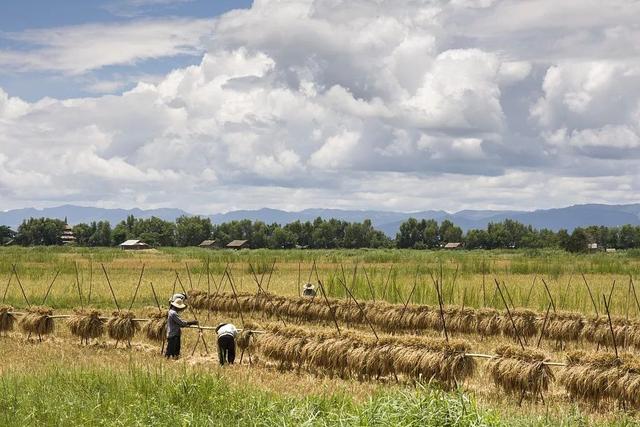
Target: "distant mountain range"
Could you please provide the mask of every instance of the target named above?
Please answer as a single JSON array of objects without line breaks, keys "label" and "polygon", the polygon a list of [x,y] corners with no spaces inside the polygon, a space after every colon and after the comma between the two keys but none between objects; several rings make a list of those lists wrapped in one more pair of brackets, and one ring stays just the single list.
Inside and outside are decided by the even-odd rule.
[{"label": "distant mountain range", "polygon": [[[434,219],[439,222],[448,219],[465,230],[476,228],[486,228],[488,223],[512,219],[539,229],[546,228],[556,231],[563,228],[570,231],[577,227],[592,225],[617,226],[628,224],[640,225],[640,202],[639,204],[617,205],[591,204],[576,205],[563,208],[528,211],[467,210],[451,213],[440,210],[432,210],[406,213],[401,212],[366,210],[310,209],[294,212],[265,208],[257,210],[241,210],[218,214],[208,215],[214,223],[245,219],[284,224],[298,220],[303,221],[312,221],[319,216],[325,219],[334,218],[352,222],[370,219],[375,227],[393,238],[401,223],[411,217],[418,219]],[[25,219],[36,217],[66,218],[70,224],[103,220],[108,220],[113,226],[130,215],[140,218],[147,218],[154,216],[171,221],[182,215],[192,215],[184,210],[167,208],[147,210],[139,209],[113,209],[66,205],[58,207],[40,209],[28,208],[0,212],[0,225],[8,225],[15,229]]]}]

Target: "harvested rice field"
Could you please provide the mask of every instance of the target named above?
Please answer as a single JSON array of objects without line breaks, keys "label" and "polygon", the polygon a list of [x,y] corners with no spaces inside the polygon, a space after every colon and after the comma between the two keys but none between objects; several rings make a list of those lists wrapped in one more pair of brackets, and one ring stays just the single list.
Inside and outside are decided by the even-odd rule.
[{"label": "harvested rice field", "polygon": [[[108,249],[56,248],[1,248],[0,253],[0,425],[98,425],[103,424],[274,425],[636,425],[640,420],[640,304],[636,280],[640,254],[627,252],[574,255],[552,251],[436,251],[369,250],[349,251],[217,251],[175,248],[133,252]],[[238,338],[236,365],[219,367],[214,331],[192,328],[183,332],[182,358],[171,362],[161,357],[169,295],[186,291],[190,308],[182,316],[212,327],[224,320],[244,329]],[[301,288],[308,281],[316,287],[316,297],[301,297]]]}]

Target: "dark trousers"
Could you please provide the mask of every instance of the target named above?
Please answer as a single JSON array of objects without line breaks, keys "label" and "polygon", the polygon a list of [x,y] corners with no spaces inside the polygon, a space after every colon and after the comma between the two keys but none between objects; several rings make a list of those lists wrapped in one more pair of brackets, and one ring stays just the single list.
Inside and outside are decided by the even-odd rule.
[{"label": "dark trousers", "polygon": [[180,335],[168,338],[167,343],[166,351],[165,353],[165,357],[170,358],[177,358],[180,356],[181,346],[181,337]]},{"label": "dark trousers", "polygon": [[223,335],[218,338],[218,343],[219,357],[220,365],[224,365],[226,363],[233,364],[235,359],[235,338],[230,335]]}]

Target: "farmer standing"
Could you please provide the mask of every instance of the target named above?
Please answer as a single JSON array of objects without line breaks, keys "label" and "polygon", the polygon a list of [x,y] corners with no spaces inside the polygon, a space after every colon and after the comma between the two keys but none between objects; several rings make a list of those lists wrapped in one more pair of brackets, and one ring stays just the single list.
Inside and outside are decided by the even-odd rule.
[{"label": "farmer standing", "polygon": [[170,304],[167,322],[167,347],[165,357],[177,359],[180,355],[181,347],[181,329],[193,325],[197,325],[198,321],[184,321],[178,314],[186,308],[186,304],[185,302],[186,296],[182,294],[176,294],[170,299]]},{"label": "farmer standing", "polygon": [[233,364],[235,359],[235,338],[238,332],[237,328],[233,324],[227,323],[221,323],[215,328],[218,335],[218,345],[220,366],[226,363]]}]

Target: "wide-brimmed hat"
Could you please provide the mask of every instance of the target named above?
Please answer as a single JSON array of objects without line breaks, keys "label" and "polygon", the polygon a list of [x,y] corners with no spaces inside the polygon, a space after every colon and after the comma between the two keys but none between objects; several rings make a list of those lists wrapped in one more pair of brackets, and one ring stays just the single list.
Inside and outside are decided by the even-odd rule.
[{"label": "wide-brimmed hat", "polygon": [[314,287],[315,286],[311,283],[306,283],[304,286],[305,289],[313,289]]},{"label": "wide-brimmed hat", "polygon": [[181,298],[175,298],[175,300],[171,302],[171,306],[172,306],[179,309],[184,309],[186,306],[183,299]]},{"label": "wide-brimmed hat", "polygon": [[216,327],[215,330],[216,332],[222,327],[228,324],[224,322],[221,322],[223,323],[219,323]]},{"label": "wide-brimmed hat", "polygon": [[181,293],[175,293],[169,300],[169,302],[172,302],[178,299],[182,299],[183,301],[187,299],[187,297],[185,294]]}]

